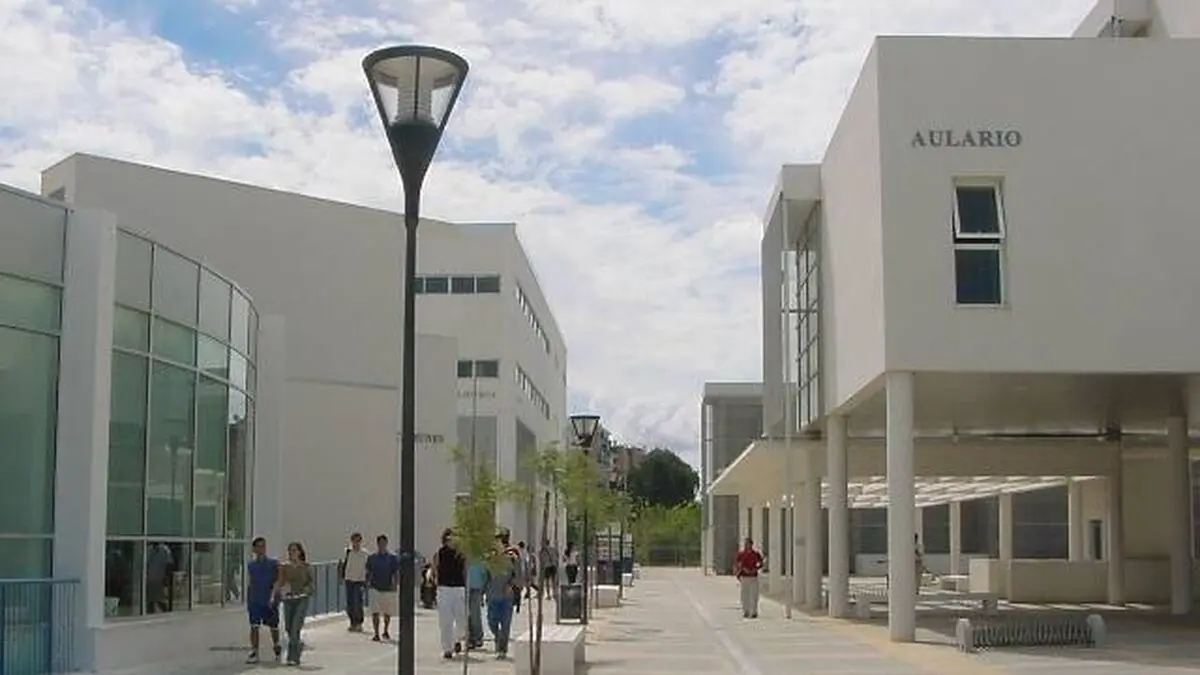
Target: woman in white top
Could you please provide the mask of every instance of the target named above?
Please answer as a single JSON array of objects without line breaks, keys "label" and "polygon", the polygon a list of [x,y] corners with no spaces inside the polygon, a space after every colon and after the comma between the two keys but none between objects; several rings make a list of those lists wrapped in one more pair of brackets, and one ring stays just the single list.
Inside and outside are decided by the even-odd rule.
[{"label": "woman in white top", "polygon": [[573,542],[568,542],[564,552],[564,566],[568,584],[575,584],[578,577],[579,569],[579,556]]}]

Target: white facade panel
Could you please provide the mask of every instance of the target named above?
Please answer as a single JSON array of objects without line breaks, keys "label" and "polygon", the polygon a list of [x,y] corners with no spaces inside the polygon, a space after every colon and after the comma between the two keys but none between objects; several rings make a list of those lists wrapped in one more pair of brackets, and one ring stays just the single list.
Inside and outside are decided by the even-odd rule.
[{"label": "white facade panel", "polygon": [[[859,277],[883,284],[888,370],[986,372],[1105,373],[1196,372],[1200,362],[1191,337],[1200,326],[1200,297],[1180,290],[1200,287],[1193,251],[1200,247],[1193,183],[1200,170],[1200,139],[1192,130],[1200,112],[1200,93],[1176,84],[1200,79],[1200,43],[1172,40],[1081,40],[890,38],[879,40],[884,277],[877,280],[871,259],[858,263]],[[1001,307],[956,307],[953,223],[955,184],[966,179],[994,180],[1000,189],[1004,231]],[[935,147],[919,143],[916,133],[952,134],[954,143],[964,143],[968,131],[994,130],[1020,134],[1019,147]],[[837,368],[878,357],[878,347],[838,331],[828,337],[838,348]],[[833,322],[847,304],[857,310],[863,302],[834,277]],[[828,231],[831,238],[849,221],[836,213],[844,197],[827,191]],[[850,255],[853,250],[832,239],[828,258]],[[828,163],[843,154],[835,145]]]}]

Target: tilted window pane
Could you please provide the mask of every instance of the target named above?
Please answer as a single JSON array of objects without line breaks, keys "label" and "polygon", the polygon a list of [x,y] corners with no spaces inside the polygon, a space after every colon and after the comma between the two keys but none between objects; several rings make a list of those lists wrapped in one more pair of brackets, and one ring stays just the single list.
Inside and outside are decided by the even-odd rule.
[{"label": "tilted window pane", "polygon": [[152,244],[148,241],[124,232],[118,232],[117,243],[115,280],[115,298],[117,302],[140,309],[150,309],[150,303],[152,272]]},{"label": "tilted window pane", "polygon": [[197,411],[197,432],[194,495],[195,523],[195,536],[203,538],[221,538],[225,536],[225,504],[227,456],[228,387],[225,383],[201,376],[198,388]]},{"label": "tilted window pane", "polygon": [[111,535],[140,535],[144,533],[145,479],[147,411],[148,358],[121,353],[114,353],[112,360],[110,428],[109,443],[107,513],[107,532]]},{"label": "tilted window pane", "polygon": [[156,247],[154,255],[153,288],[153,307],[154,313],[189,326],[195,326],[197,322],[199,267],[196,263],[160,247]]},{"label": "tilted window pane", "polygon": [[55,476],[55,450],[58,365],[58,338],[5,328],[0,328],[0,534],[53,534],[53,511]]},{"label": "tilted window pane", "polygon": [[[52,538],[0,538],[0,579],[34,579],[50,577],[52,572]],[[21,590],[14,590],[9,597],[9,608],[16,609]],[[15,641],[8,644],[21,644]]]},{"label": "tilted window pane", "polygon": [[230,343],[233,348],[244,354],[248,353],[248,344],[250,320],[250,304],[246,297],[235,289],[232,294],[232,299],[230,319]]},{"label": "tilted window pane", "polygon": [[200,335],[198,341],[197,356],[197,365],[205,374],[222,379],[229,379],[229,348],[223,343],[204,335]]},{"label": "tilted window pane", "polygon": [[155,362],[152,366],[150,394],[150,415],[146,489],[147,493],[147,535],[187,536],[191,534],[193,460],[195,448],[193,435],[195,383],[195,372]]},{"label": "tilted window pane", "polygon": [[142,578],[144,546],[141,541],[117,540],[108,540],[105,546],[105,597],[118,599],[117,606],[111,615],[122,617],[141,615],[144,611]]},{"label": "tilted window pane", "polygon": [[229,341],[230,311],[230,298],[231,288],[229,284],[222,279],[207,270],[201,270],[200,285],[200,330],[223,341]]},{"label": "tilted window pane", "polygon": [[249,331],[248,329],[247,355],[252,364],[257,361],[257,346],[259,326],[259,315],[255,309],[251,306],[249,314]]},{"label": "tilted window pane", "polygon": [[998,305],[1002,303],[1001,252],[994,249],[955,249],[955,260],[956,302],[961,305]]},{"label": "tilted window pane", "polygon": [[113,340],[114,346],[144,352],[149,351],[149,315],[140,311],[118,306],[114,309],[113,328]]},{"label": "tilted window pane", "polygon": [[61,313],[61,292],[59,288],[42,283],[0,274],[0,324],[51,332],[56,332],[60,329]]},{"label": "tilted window pane", "polygon": [[61,282],[63,277],[64,237],[66,218],[66,211],[62,205],[47,204],[32,197],[4,190],[0,190],[0,249],[0,268],[21,275],[52,282]]},{"label": "tilted window pane", "polygon": [[238,388],[245,390],[247,387],[247,361],[243,356],[235,351],[230,351],[229,376],[231,383]]},{"label": "tilted window pane", "polygon": [[1001,231],[996,187],[990,186],[961,186],[956,189],[957,211],[959,220],[958,227],[961,233],[969,235],[992,234],[998,235]]},{"label": "tilted window pane", "polygon": [[146,601],[148,606],[153,608],[153,613],[181,611],[188,611],[191,607],[191,586],[189,582],[191,561],[191,545],[177,542],[164,543],[158,542],[151,542],[146,545],[144,556],[145,561]]},{"label": "tilted window pane", "polygon": [[196,333],[194,329],[164,320],[156,318],[153,325],[153,353],[164,358],[191,366],[196,364]]},{"label": "tilted window pane", "polygon": [[244,537],[247,514],[247,478],[249,451],[250,409],[246,396],[237,390],[230,390],[227,423],[228,445],[227,491],[228,497],[227,506],[226,527],[228,539]]}]

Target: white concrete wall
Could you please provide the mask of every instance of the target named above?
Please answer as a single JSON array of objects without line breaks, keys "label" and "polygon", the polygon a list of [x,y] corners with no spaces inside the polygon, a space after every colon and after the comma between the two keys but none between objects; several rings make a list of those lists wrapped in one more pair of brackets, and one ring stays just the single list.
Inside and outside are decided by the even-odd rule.
[{"label": "white concrete wall", "polygon": [[885,351],[884,318],[884,272],[880,161],[881,145],[879,111],[879,48],[870,52],[827,151],[820,176],[823,194],[821,233],[820,286],[823,299],[821,327],[826,410],[833,411],[883,372]]},{"label": "white concrete wall", "polygon": [[453,379],[445,377],[445,373],[453,371],[458,352],[457,339],[445,336],[417,335],[417,384],[419,395],[416,405],[416,425],[419,433],[416,458],[416,548],[428,557],[438,548],[442,529],[453,524],[456,469],[451,449],[457,442],[456,387]]},{"label": "white concrete wall", "polygon": [[[1191,252],[1200,247],[1200,229],[1187,226],[1195,221],[1194,176],[1200,173],[1200,137],[1194,133],[1194,120],[1200,117],[1200,91],[1176,84],[1200,79],[1200,42],[1181,40],[985,39],[979,38],[881,38],[878,43],[883,216],[884,278],[878,281],[874,261],[859,262],[860,276],[884,283],[888,369],[982,372],[1196,372],[1200,362],[1191,337],[1200,327],[1200,296],[1177,293],[1178,289],[1200,286],[1200,271]],[[955,177],[1001,177],[1007,223],[1005,308],[955,308],[951,213]],[[1020,148],[913,148],[910,142],[916,130],[1014,128],[1024,135]],[[838,342],[839,359],[877,359],[877,353],[834,332],[828,340]],[[830,233],[861,222],[835,213],[834,202],[847,198],[827,193]],[[839,286],[834,276],[834,305],[862,306],[863,299]],[[832,240],[831,258],[859,253]],[[875,186],[869,176],[857,178],[868,196]],[[847,152],[833,146],[827,164]],[[873,137],[864,129],[861,144]]]}]

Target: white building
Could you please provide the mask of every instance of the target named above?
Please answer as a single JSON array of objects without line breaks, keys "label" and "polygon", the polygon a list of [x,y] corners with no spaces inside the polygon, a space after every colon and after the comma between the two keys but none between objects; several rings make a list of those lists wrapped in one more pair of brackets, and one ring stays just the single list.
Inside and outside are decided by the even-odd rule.
[{"label": "white building", "polygon": [[[400,214],[86,155],[74,155],[43,173],[43,191],[78,205],[106,208],[121,215],[122,222],[202,255],[241,279],[267,312],[283,315],[288,325],[283,538],[308,541],[314,560],[335,558],[349,532],[397,533],[397,434],[403,232]],[[512,225],[458,225],[423,219],[420,235],[417,329],[429,346],[418,355],[418,551],[433,551],[442,528],[451,522],[457,470],[449,448],[471,443],[470,414],[477,412],[476,451],[494,452],[501,476],[518,478],[517,448],[560,440],[565,417],[565,346]],[[520,537],[526,517],[508,505],[498,515]],[[478,406],[469,398],[478,387]]]},{"label": "white building", "polygon": [[133,666],[187,653],[206,654],[214,641],[236,643],[243,637],[242,571],[252,533],[279,531],[279,511],[260,506],[281,496],[267,478],[280,469],[279,407],[272,399],[280,384],[279,320],[263,315],[245,289],[199,260],[129,231],[111,212],[68,209],[64,204],[0,186],[0,448],[0,585],[8,583],[0,601],[5,626],[0,663],[3,672],[43,672],[48,660],[57,668]]},{"label": "white building", "polygon": [[[876,40],[821,164],[784,166],[768,208],[763,239],[764,354],[764,440],[753,443],[710,487],[710,493],[741,497],[743,533],[792,546],[794,568],[772,565],[768,585],[800,602],[819,604],[823,562],[822,503],[828,508],[829,611],[839,617],[848,611],[850,507],[886,507],[886,570],[891,579],[888,615],[893,640],[913,640],[915,616],[913,537],[922,529],[919,507],[948,503],[949,567],[977,588],[1027,602],[1167,603],[1176,614],[1191,611],[1195,594],[1188,433],[1200,426],[1200,356],[1194,337],[1200,329],[1200,274],[1192,255],[1200,245],[1193,184],[1200,173],[1200,92],[1178,84],[1200,79],[1200,41],[1175,38],[1200,35],[1200,8],[1189,0],[1102,2],[1070,39],[883,37]],[[1060,561],[1014,556],[1014,494],[1054,484],[1065,487],[1068,552]],[[997,496],[996,555],[966,563],[963,552],[963,501]],[[754,508],[779,513],[795,502],[791,527],[762,532]]]},{"label": "white building", "polygon": [[[500,476],[535,486],[532,458],[537,449],[563,442],[568,424],[566,412],[566,352],[565,343],[513,224],[451,224],[433,221],[422,224],[418,265],[421,277],[418,283],[418,322],[422,330],[456,337],[458,344],[458,441],[464,452],[495,466]],[[515,541],[534,542],[540,522],[537,510],[510,503],[498,506],[498,521],[510,527]],[[456,491],[465,493],[469,484],[465,470],[460,466]]]}]

